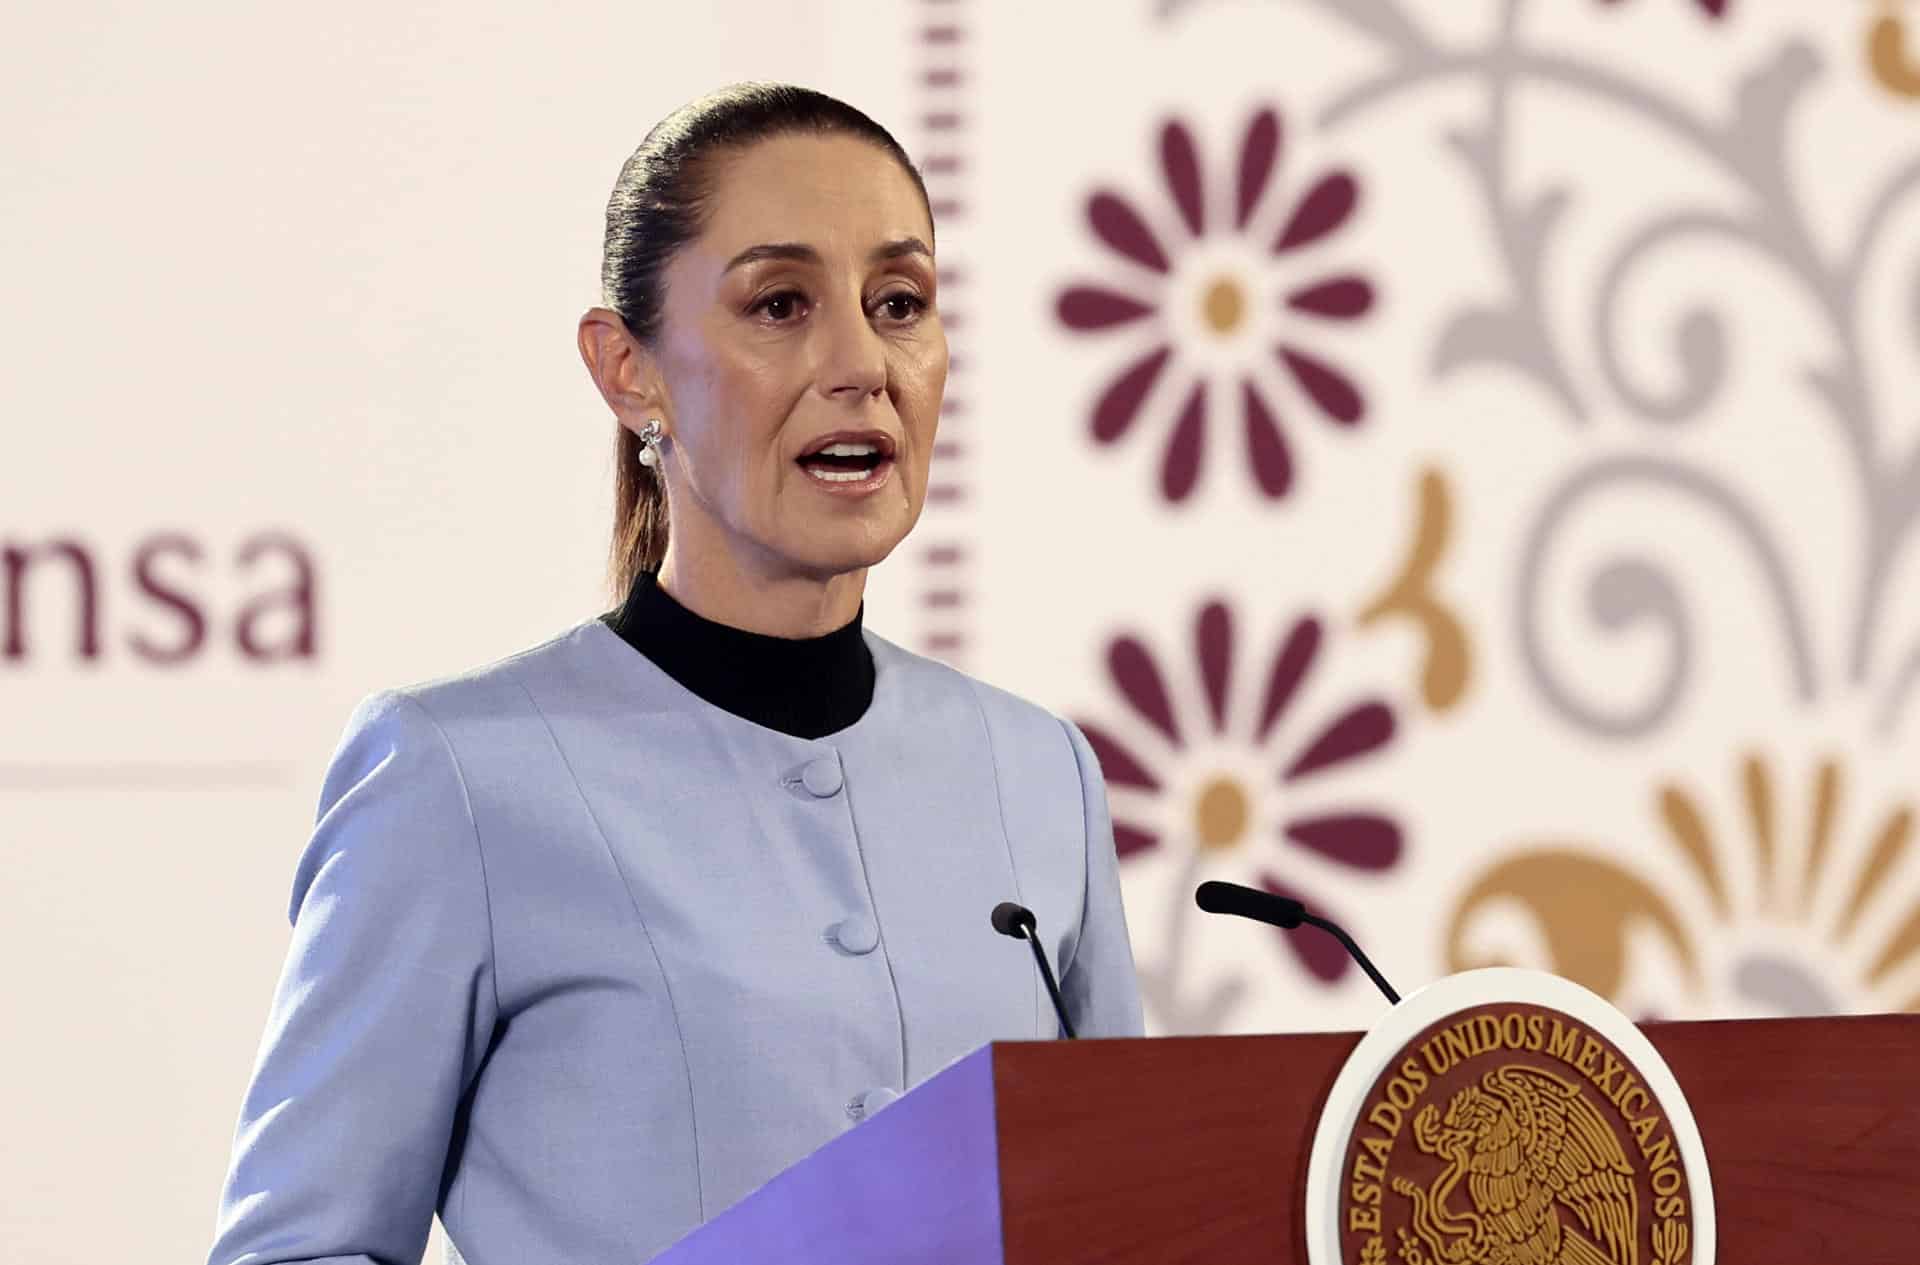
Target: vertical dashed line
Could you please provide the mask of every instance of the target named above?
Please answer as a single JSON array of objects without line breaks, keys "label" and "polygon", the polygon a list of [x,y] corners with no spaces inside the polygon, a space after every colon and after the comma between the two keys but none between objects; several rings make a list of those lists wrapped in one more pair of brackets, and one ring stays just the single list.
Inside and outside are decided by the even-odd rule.
[{"label": "vertical dashed line", "polygon": [[968,255],[972,119],[968,91],[974,5],[967,0],[921,0],[921,14],[915,24],[918,58],[912,114],[920,128],[916,158],[926,184],[939,236],[940,309],[951,352],[939,433],[921,526],[915,536],[916,644],[921,652],[964,668],[972,646],[973,525],[978,501],[971,493],[981,446],[968,417],[975,357],[962,353],[972,327],[970,300],[973,269]]}]

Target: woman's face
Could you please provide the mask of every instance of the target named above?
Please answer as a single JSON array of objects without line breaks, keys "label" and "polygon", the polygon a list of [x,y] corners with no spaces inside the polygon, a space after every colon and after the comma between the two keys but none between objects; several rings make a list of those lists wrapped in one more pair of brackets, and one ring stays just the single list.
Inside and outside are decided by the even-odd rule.
[{"label": "woman's face", "polygon": [[666,266],[662,322],[653,352],[664,390],[670,553],[692,562],[721,547],[740,568],[763,577],[830,576],[869,566],[889,555],[921,513],[948,363],[947,343],[937,310],[931,220],[914,180],[887,152],[868,142],[834,134],[775,137],[720,157],[710,177],[709,222]]}]

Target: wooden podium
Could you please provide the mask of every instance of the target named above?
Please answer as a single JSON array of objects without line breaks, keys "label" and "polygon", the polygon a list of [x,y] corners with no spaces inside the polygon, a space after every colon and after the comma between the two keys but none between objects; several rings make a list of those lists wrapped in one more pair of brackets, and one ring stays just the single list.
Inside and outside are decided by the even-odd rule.
[{"label": "wooden podium", "polygon": [[[665,1265],[813,1265],[1055,1265],[1306,1264],[1303,1206],[1308,1154],[1322,1102],[1358,1036],[1335,1034],[994,1044],[976,1051],[804,1160],[655,1259]],[[1920,1261],[1920,1015],[1653,1024],[1642,1027],[1685,1090],[1707,1149],[1718,1212],[1718,1261],[1728,1265],[1911,1265]]]}]

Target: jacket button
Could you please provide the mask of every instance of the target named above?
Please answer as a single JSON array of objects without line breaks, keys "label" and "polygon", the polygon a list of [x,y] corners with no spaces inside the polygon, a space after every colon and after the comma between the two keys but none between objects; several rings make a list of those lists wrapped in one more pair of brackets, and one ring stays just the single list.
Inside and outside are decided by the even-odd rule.
[{"label": "jacket button", "polygon": [[847,1104],[847,1114],[856,1121],[864,1119],[900,1098],[899,1092],[887,1087],[877,1087],[858,1095]]},{"label": "jacket button", "polygon": [[809,763],[802,769],[801,780],[803,785],[810,794],[820,798],[830,797],[839,792],[843,785],[843,775],[837,759],[832,756],[824,756]]},{"label": "jacket button", "polygon": [[876,922],[864,915],[855,914],[830,927],[828,934],[832,941],[847,952],[858,955],[870,953],[877,947],[879,938]]}]

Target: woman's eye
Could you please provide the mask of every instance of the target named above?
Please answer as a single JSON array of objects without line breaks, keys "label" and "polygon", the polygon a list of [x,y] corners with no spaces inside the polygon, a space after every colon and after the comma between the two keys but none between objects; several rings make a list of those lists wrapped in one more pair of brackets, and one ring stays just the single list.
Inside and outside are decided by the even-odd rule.
[{"label": "woman's eye", "polygon": [[879,306],[888,318],[897,321],[909,321],[926,311],[929,305],[925,299],[913,293],[903,291],[893,293],[883,297],[880,301]]},{"label": "woman's eye", "polygon": [[752,312],[763,313],[774,322],[785,322],[797,314],[804,299],[797,291],[786,290],[767,295],[754,305]]}]

